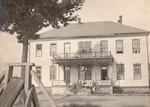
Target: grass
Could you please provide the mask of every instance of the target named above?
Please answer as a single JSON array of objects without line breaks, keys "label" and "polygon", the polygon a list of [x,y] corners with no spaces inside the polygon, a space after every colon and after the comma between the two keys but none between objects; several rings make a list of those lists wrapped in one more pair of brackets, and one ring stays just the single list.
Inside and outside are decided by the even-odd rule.
[{"label": "grass", "polygon": [[68,105],[64,105],[63,107],[101,107],[101,106],[89,104],[76,104],[72,103]]}]

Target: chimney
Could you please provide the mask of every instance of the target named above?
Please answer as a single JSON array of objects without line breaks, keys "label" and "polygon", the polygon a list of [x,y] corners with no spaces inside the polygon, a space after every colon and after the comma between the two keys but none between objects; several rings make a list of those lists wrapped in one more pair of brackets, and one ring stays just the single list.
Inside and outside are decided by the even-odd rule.
[{"label": "chimney", "polygon": [[81,24],[81,18],[79,16],[78,20],[78,24]]},{"label": "chimney", "polygon": [[123,24],[122,23],[122,16],[120,14],[118,22],[119,23]]}]

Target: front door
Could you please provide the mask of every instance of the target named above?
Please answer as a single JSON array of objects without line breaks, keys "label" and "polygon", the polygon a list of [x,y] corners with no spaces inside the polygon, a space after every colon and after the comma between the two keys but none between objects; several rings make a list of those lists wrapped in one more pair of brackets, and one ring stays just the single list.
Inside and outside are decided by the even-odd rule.
[{"label": "front door", "polygon": [[71,67],[69,66],[64,66],[64,70],[65,74],[64,77],[66,78],[64,78],[67,86],[71,85],[70,84],[70,73]]},{"label": "front door", "polygon": [[108,71],[107,67],[101,67],[101,80],[108,80]]},{"label": "front door", "polygon": [[79,80],[92,80],[92,66],[90,65],[81,65],[83,66],[79,66]]}]

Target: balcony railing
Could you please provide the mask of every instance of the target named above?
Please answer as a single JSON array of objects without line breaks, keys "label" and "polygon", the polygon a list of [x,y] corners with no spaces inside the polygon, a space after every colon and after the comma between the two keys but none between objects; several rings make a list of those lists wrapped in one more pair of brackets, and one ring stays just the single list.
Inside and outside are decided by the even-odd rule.
[{"label": "balcony railing", "polygon": [[79,53],[66,53],[56,54],[54,55],[54,59],[57,59],[55,60],[60,59],[60,60],[63,59],[61,60],[66,59],[86,59],[101,58],[111,58],[112,56],[110,51],[108,52],[103,53],[105,52],[101,53],[103,52],[93,52]]}]

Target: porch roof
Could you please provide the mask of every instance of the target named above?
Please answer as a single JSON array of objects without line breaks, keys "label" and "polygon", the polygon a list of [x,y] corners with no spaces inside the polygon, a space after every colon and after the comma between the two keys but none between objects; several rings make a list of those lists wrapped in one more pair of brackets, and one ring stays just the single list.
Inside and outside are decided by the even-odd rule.
[{"label": "porch roof", "polygon": [[83,65],[96,64],[105,65],[109,65],[113,62],[113,58],[110,56],[111,57],[99,58],[91,58],[77,59],[57,59],[53,60],[54,62],[54,63],[62,65]]}]

